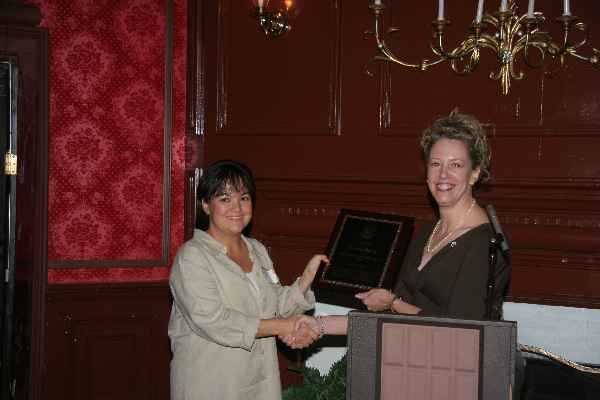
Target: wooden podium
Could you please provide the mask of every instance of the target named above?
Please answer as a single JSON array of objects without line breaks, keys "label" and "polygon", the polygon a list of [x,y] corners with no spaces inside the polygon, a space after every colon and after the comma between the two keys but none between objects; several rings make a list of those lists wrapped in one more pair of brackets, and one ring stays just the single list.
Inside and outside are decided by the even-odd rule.
[{"label": "wooden podium", "polygon": [[349,314],[348,339],[348,360],[346,398],[350,400],[410,400],[414,399],[435,400],[503,400],[512,399],[512,389],[515,385],[515,368],[517,344],[516,322],[463,320],[444,318],[422,317],[361,311],[353,311]]}]

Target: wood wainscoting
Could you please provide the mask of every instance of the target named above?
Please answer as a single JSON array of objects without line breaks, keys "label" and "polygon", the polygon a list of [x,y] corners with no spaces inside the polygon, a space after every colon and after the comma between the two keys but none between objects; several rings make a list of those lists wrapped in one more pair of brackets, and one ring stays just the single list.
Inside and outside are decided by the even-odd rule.
[{"label": "wood wainscoting", "polygon": [[[148,283],[65,285],[52,285],[48,286],[47,329],[48,337],[47,370],[47,400],[169,400],[169,364],[171,356],[167,331],[171,300],[167,282]],[[280,367],[283,385],[298,384],[303,379],[300,374],[290,370],[288,366],[299,366],[295,360],[299,353],[281,348]]]},{"label": "wood wainscoting", "polygon": [[50,285],[48,289],[47,326],[48,340],[48,392],[47,399],[52,400],[121,400],[165,400],[169,398],[169,367],[170,353],[167,332],[170,303],[168,284],[163,283],[149,283],[102,285]]}]

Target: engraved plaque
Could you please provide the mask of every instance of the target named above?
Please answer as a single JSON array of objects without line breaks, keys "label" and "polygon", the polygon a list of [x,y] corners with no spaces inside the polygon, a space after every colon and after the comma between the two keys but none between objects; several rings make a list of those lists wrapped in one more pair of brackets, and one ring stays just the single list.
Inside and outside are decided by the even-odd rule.
[{"label": "engraved plaque", "polygon": [[314,282],[314,288],[319,302],[341,305],[356,308],[364,308],[361,302],[354,298],[354,294],[374,288],[382,288],[391,289],[394,284],[413,230],[414,222],[413,218],[389,214],[383,214],[354,210],[342,209],[339,214],[328,245],[327,254],[330,260],[330,264],[321,268]]}]

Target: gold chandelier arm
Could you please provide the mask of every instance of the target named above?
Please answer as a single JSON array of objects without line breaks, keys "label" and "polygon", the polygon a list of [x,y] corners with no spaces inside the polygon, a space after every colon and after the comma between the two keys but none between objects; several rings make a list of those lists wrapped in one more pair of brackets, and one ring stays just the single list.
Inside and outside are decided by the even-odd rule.
[{"label": "gold chandelier arm", "polygon": [[[526,65],[532,68],[538,68],[543,66],[548,46],[549,38],[546,33],[535,32],[528,33],[517,41],[515,57],[518,51],[523,50],[523,59]],[[530,56],[530,49],[534,49],[539,52],[540,60],[538,63],[533,62]]]},{"label": "gold chandelier arm", "polygon": [[600,68],[600,50],[596,49],[597,48],[592,48],[593,54],[594,55],[590,56],[588,61],[593,65],[591,66],[597,67],[595,68]]},{"label": "gold chandelier arm", "polygon": [[496,37],[493,36],[486,33],[485,33],[481,35],[481,36],[478,40],[478,45],[485,48],[491,49],[493,52],[498,53],[501,49],[501,44]]},{"label": "gold chandelier arm", "polygon": [[586,44],[589,38],[589,27],[584,22],[578,22],[573,25],[576,30],[581,32],[583,37],[580,41],[574,44],[568,45],[568,34],[570,30],[566,32],[565,38],[566,48],[569,49],[576,50],[580,48]]},{"label": "gold chandelier arm", "polygon": [[[442,32],[437,31],[434,38],[430,43],[430,48],[434,54],[444,59],[449,59],[451,58],[451,54],[447,52],[444,48],[443,41],[443,32]],[[434,42],[434,40],[437,40],[437,43]]]},{"label": "gold chandelier arm", "polygon": [[500,25],[500,20],[495,16],[491,14],[487,13],[485,13],[482,18],[482,24],[486,24],[495,28],[498,28]]},{"label": "gold chandelier arm", "polygon": [[516,80],[521,80],[523,79],[525,75],[524,72],[521,71],[517,72],[515,70],[515,63],[513,62],[509,63],[510,77]]},{"label": "gold chandelier arm", "polygon": [[430,67],[446,61],[442,58],[432,61],[425,59],[421,60],[421,62],[417,64],[410,63],[402,60],[397,57],[387,46],[383,41],[379,47],[378,45],[378,50],[381,54],[373,57],[373,60],[390,62],[404,66],[424,71]]},{"label": "gold chandelier arm", "polygon": [[[417,69],[424,71],[430,67],[446,61],[442,58],[432,61],[423,58],[418,64],[405,61],[396,56],[386,43],[381,32],[383,27],[382,18],[382,14],[383,6],[376,6],[372,5],[371,7],[375,14],[375,24],[374,35],[376,42],[377,50],[380,54],[374,56],[372,60],[391,62],[406,67]],[[393,27],[388,30],[388,34],[392,34],[398,32],[398,28]],[[372,75],[372,73],[367,69],[368,73]]]},{"label": "gold chandelier arm", "polygon": [[[529,18],[526,14],[519,16],[514,14],[509,17],[508,30],[508,35],[509,45],[512,46],[514,42],[519,42],[523,41],[524,37],[522,33],[523,27],[527,25]],[[536,30],[534,29],[531,33],[535,34]]]},{"label": "gold chandelier arm", "polygon": [[[578,22],[573,25],[575,29],[581,31],[583,35],[583,39],[576,43],[577,44],[568,45],[565,50],[565,54],[570,55],[583,61],[589,62],[592,66],[596,67],[600,67],[600,51],[594,47],[588,46],[591,49],[592,55],[588,56],[583,55],[578,52],[579,49],[587,44],[589,37],[589,29],[588,25],[582,22]],[[565,34],[565,42],[568,43],[568,29]]]},{"label": "gold chandelier arm", "polygon": [[[510,75],[513,79],[520,80],[526,75],[522,71],[516,72],[515,69],[515,60],[519,52],[525,48],[525,41],[523,37],[519,38],[511,51],[511,58],[508,64],[510,71]],[[543,58],[543,51],[542,56]]]},{"label": "gold chandelier arm", "polygon": [[568,51],[568,54],[583,61],[589,62],[593,67],[600,68],[600,51],[594,48],[591,48],[593,54],[588,57],[582,55],[577,53],[573,50],[574,51]]},{"label": "gold chandelier arm", "polygon": [[469,74],[474,71],[478,64],[480,59],[480,49],[476,47],[470,52],[468,61],[466,64],[462,64],[463,58],[454,58],[450,61],[450,65],[452,69],[456,74],[461,75],[465,75]]},{"label": "gold chandelier arm", "polygon": [[[497,53],[499,50],[499,44],[495,38],[488,34],[485,33],[478,36],[472,36],[464,41],[450,53],[449,59],[452,70],[459,75],[465,75],[473,72],[479,63],[481,51],[482,48],[487,48]],[[463,63],[468,56],[468,60],[465,65]]]},{"label": "gold chandelier arm", "polygon": [[490,72],[489,78],[493,80],[500,80],[501,92],[503,95],[507,95],[509,93],[511,82],[511,78],[518,80],[521,80],[525,76],[523,72],[516,73],[514,70],[514,63],[508,64],[503,64],[500,68],[496,73]]},{"label": "gold chandelier arm", "polygon": [[443,59],[450,61],[455,59],[462,58],[470,51],[466,48],[472,47],[472,43],[477,41],[481,33],[481,24],[472,24],[470,29],[471,31],[466,40],[462,41],[457,47],[450,51],[445,50],[444,41],[444,30],[447,25],[450,25],[450,21],[443,19],[445,20],[437,20],[432,22],[432,26],[435,28],[434,37],[430,42],[430,48],[434,54]]},{"label": "gold chandelier arm", "polygon": [[525,76],[522,71],[518,72],[515,71],[515,65],[514,61],[518,52],[522,50],[525,42],[524,40],[517,40],[515,45],[512,41],[505,40],[499,44],[501,48],[498,54],[501,64],[499,69],[496,73],[491,72],[489,76],[491,80],[500,80],[501,93],[506,96],[509,92],[511,84],[511,79],[520,80]]},{"label": "gold chandelier arm", "polygon": [[[548,52],[554,57],[563,57],[566,55],[572,55],[576,54],[578,49],[586,45],[589,37],[589,28],[584,22],[578,22],[578,18],[573,16],[564,16],[564,15],[555,19],[558,22],[563,24],[563,36],[560,44],[554,43],[555,42],[549,43]],[[574,44],[570,44],[571,32],[573,29],[582,33],[582,39]]]},{"label": "gold chandelier arm", "polygon": [[[578,21],[578,18],[573,16],[562,16],[556,19],[559,22],[563,23],[563,30],[562,47],[553,42],[549,43],[547,51],[552,57],[559,59],[560,65],[564,65],[566,56],[571,56],[583,61],[590,63],[593,67],[600,68],[600,51],[597,49],[588,45],[589,49],[591,49],[591,55],[582,55],[579,51],[582,47],[586,46],[589,39],[589,29],[588,25],[582,22]],[[582,38],[576,43],[570,45],[570,36],[572,29],[581,32]]]}]

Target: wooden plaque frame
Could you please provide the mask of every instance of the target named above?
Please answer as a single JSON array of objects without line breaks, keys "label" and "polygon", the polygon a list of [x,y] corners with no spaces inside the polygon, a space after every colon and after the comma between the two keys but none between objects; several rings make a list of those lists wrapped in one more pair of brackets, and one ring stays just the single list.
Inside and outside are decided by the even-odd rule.
[{"label": "wooden plaque frame", "polygon": [[341,209],[330,237],[326,253],[330,260],[330,264],[321,267],[313,284],[318,302],[334,304],[355,308],[365,308],[354,296],[356,293],[374,288],[381,288],[392,289],[412,235],[414,224],[414,218],[390,214],[383,214],[357,210]]}]

